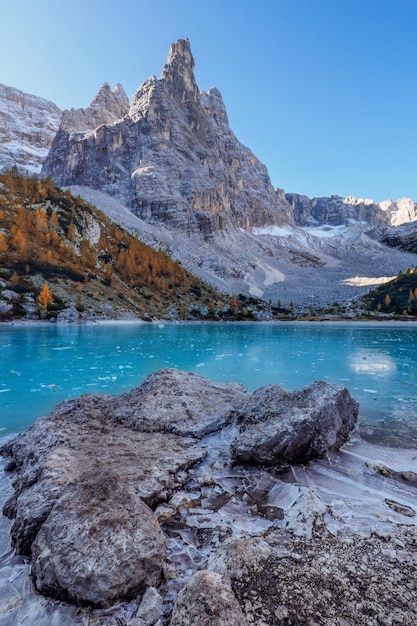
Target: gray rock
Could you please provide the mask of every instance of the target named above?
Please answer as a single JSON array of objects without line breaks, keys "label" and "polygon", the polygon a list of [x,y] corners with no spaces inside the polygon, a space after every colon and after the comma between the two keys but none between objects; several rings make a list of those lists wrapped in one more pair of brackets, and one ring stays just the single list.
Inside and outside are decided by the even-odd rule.
[{"label": "gray rock", "polygon": [[233,457],[239,462],[253,463],[267,466],[303,463],[312,458],[319,457],[329,450],[336,451],[347,439],[356,422],[359,406],[344,387],[319,381],[291,394],[280,387],[270,385],[255,391],[247,402],[235,413],[235,417],[240,426],[240,432],[231,444]]},{"label": "gray rock", "polygon": [[193,575],[187,584],[178,595],[172,614],[170,626],[216,626],[245,626],[247,621],[233,592],[229,579],[215,572],[207,570],[200,570]]},{"label": "gray rock", "polygon": [[119,476],[106,471],[80,476],[79,481],[68,489],[55,504],[47,520],[42,526],[32,546],[32,575],[36,588],[45,595],[81,604],[105,607],[122,600],[129,600],[144,592],[147,587],[158,583],[166,551],[166,542],[152,512],[138,496],[135,484],[121,482]]},{"label": "gray rock", "polygon": [[2,292],[2,297],[7,299],[8,300],[19,300],[20,298],[19,294],[16,292],[12,290],[8,289],[3,289]]},{"label": "gray rock", "polygon": [[226,110],[220,92],[213,88],[206,92],[199,92],[194,76],[194,63],[188,39],[173,43],[160,80],[153,76],[139,87],[127,113],[124,100],[119,112],[113,106],[111,118],[106,122],[102,116],[95,120],[90,110],[64,113],[62,123],[42,171],[42,175],[50,175],[61,185],[84,185],[103,191],[119,198],[136,214],[148,222],[166,226],[188,233],[202,231],[206,236],[223,229],[230,222],[240,227],[261,226],[273,223],[281,223],[289,208],[284,196],[273,190],[266,167],[245,147],[237,140],[229,126]]},{"label": "gray rock", "polygon": [[[183,578],[171,583],[167,571],[176,571],[175,546],[189,541],[193,552],[199,545],[191,529],[195,521],[211,528],[208,484],[218,500],[217,470],[226,472],[224,478],[229,486],[229,469],[223,467],[224,460],[230,461],[228,443],[221,442],[224,458],[213,453],[210,481],[204,468],[188,471],[205,457],[205,449],[195,439],[227,424],[233,432],[236,428],[228,423],[233,418],[239,420],[241,431],[231,446],[236,459],[272,465],[295,460],[295,451],[302,460],[323,450],[336,448],[347,435],[357,415],[357,405],[345,389],[319,382],[293,394],[272,386],[261,389],[250,396],[241,385],[213,383],[193,374],[167,369],[151,374],[137,389],[118,396],[90,394],[59,404],[49,416],[40,419],[28,430],[4,445],[0,453],[12,457],[7,470],[15,470],[14,493],[3,510],[13,520],[12,538],[18,553],[32,556],[32,577],[38,592],[62,600],[104,608],[123,600],[140,600],[147,588],[157,586],[163,570],[166,578],[159,590],[164,597],[164,609],[157,591],[148,592],[138,611],[134,609],[131,615],[136,625],[157,624],[168,617],[166,603]],[[236,536],[222,544],[208,562],[208,567],[218,571],[199,571],[180,593],[172,617],[172,624],[245,624],[245,619],[233,593],[226,573],[236,581],[263,569],[271,556],[271,549],[262,537]],[[238,503],[245,495],[237,491],[230,515],[245,515],[250,500],[259,514],[267,486],[277,481],[257,477],[251,490],[248,470],[245,507],[241,510]],[[268,504],[284,508],[288,529],[300,527],[298,516],[313,508],[309,499],[302,500],[301,510],[294,505],[294,496],[280,490]],[[187,574],[206,563],[207,551]],[[169,538],[170,558],[165,562],[166,546],[163,531]],[[216,471],[214,460],[222,460]],[[281,452],[277,447],[281,435]],[[213,504],[217,513],[220,503]],[[221,439],[220,433],[210,437]]]},{"label": "gray rock", "polygon": [[80,314],[74,305],[72,305],[64,310],[59,312],[57,316],[57,323],[73,323],[77,322],[80,318]]},{"label": "gray rock", "polygon": [[13,304],[8,303],[3,300],[0,300],[0,314],[6,314],[12,310],[13,308]]},{"label": "gray rock", "polygon": [[34,319],[38,318],[38,317],[37,313],[39,309],[39,305],[29,301],[30,302],[22,303],[21,305],[26,314],[27,319]]},{"label": "gray rock", "polygon": [[248,391],[239,383],[215,383],[195,374],[171,368],[166,368],[150,374],[140,387],[124,394],[113,410],[113,416],[117,421],[137,430],[152,432],[169,432],[181,435],[191,435],[195,437],[201,437],[210,432],[217,430],[225,424],[232,411],[248,398]]},{"label": "gray rock", "polygon": [[388,200],[379,203],[369,199],[357,198],[352,196],[342,197],[337,195],[311,199],[306,196],[294,193],[285,194],[286,201],[291,205],[293,217],[296,224],[303,226],[308,225],[328,225],[332,226],[347,225],[353,221],[375,227],[386,225],[396,226],[415,221],[417,217],[417,205],[411,198],[401,198],[396,201]]},{"label": "gray rock", "polygon": [[154,587],[149,587],[144,596],[137,612],[135,621],[133,622],[132,626],[153,626],[158,623],[158,621],[162,619],[163,613],[163,603],[162,598],[158,592]]},{"label": "gray rock", "polygon": [[[126,114],[129,107],[128,99],[122,86],[118,84],[113,91],[106,82],[101,88],[87,109],[73,109],[64,111],[60,126],[53,142],[53,153],[49,152],[42,168],[42,176],[51,175],[56,182],[62,182],[57,173],[65,166],[65,161],[70,145],[76,144],[80,141],[84,133],[95,135],[92,131],[99,128],[106,128],[105,124],[110,126]],[[75,167],[77,171],[79,166],[76,162]]]},{"label": "gray rock", "polygon": [[28,94],[12,87],[0,84],[0,171],[11,169],[15,164],[21,172],[29,174],[39,173],[42,165],[52,144],[60,123],[62,112],[54,103],[34,95]]},{"label": "gray rock", "polygon": [[[373,533],[368,537],[350,536],[347,528],[337,538],[324,528],[316,528],[312,537],[289,537],[278,531],[269,535],[267,539],[273,547],[275,554],[257,568],[253,568],[233,585],[234,593],[244,607],[249,623],[256,624],[341,626],[400,625],[414,626],[417,618],[414,596],[417,577],[417,560],[415,555],[404,558],[404,553],[399,555],[394,541],[386,536],[382,539]],[[415,539],[415,529],[405,525],[401,529],[409,541]]]},{"label": "gray rock", "polygon": [[33,541],[59,498],[64,494],[67,487],[76,484],[84,474],[106,475],[109,471],[123,485],[134,485],[137,495],[151,507],[160,499],[168,499],[172,491],[181,487],[187,479],[187,469],[201,460],[205,454],[203,449],[191,446],[189,439],[170,434],[136,432],[111,421],[112,405],[123,401],[119,397],[92,395],[85,395],[76,400],[67,401],[58,405],[50,416],[40,419],[26,432],[19,435],[3,447],[2,454],[11,456],[13,465],[18,470],[14,485],[16,494],[9,500],[4,509],[6,515],[14,519],[12,530],[12,538],[18,554],[30,554]]},{"label": "gray rock", "polygon": [[223,542],[210,556],[208,561],[207,568],[220,574],[228,576],[233,579],[240,579],[250,570],[258,568],[260,564],[268,560],[273,553],[273,549],[265,540],[260,537],[249,537],[241,536],[239,537],[232,537]]}]

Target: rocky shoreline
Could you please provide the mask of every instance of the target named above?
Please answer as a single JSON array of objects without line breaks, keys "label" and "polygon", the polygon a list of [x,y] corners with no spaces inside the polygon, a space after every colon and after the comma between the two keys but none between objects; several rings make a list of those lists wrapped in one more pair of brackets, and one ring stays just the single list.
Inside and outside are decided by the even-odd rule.
[{"label": "rocky shoreline", "polygon": [[[12,520],[11,537],[16,553],[29,560],[34,588],[56,613],[64,607],[73,612],[69,623],[96,626],[262,625],[365,625],[416,624],[417,612],[413,602],[417,588],[417,495],[416,452],[383,458],[361,443],[344,445],[356,423],[359,407],[344,387],[317,382],[291,394],[274,385],[250,393],[237,383],[214,383],[196,375],[170,368],[152,373],[141,386],[119,396],[89,394],[59,404],[49,416],[37,420],[29,430],[4,444],[0,451],[8,460],[6,468],[15,488],[4,507],[4,514]],[[23,600],[10,580],[0,588],[0,606],[6,607],[0,625],[19,624],[19,608]]]}]

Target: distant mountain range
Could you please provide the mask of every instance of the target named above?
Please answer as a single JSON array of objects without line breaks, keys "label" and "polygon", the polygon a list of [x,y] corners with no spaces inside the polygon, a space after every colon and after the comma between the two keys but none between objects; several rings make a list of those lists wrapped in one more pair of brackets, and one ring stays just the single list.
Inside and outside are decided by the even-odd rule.
[{"label": "distant mountain range", "polygon": [[70,187],[149,244],[162,248],[186,268],[223,291],[246,294],[306,309],[328,307],[338,303],[346,307],[353,298],[417,263],[416,254],[386,246],[385,239],[395,237],[397,226],[404,225],[412,233],[417,222],[417,205],[408,198],[380,203],[351,197],[311,198],[273,188],[266,167],[236,138],[229,125],[226,109],[219,90],[199,91],[194,76],[194,63],[188,39],[173,44],[160,78],[152,76],[140,86],[130,104],[121,84],[113,90],[105,83],[88,108],[62,112],[50,102],[0,85],[0,169],[7,170],[13,163],[23,172],[39,172],[65,187]]}]

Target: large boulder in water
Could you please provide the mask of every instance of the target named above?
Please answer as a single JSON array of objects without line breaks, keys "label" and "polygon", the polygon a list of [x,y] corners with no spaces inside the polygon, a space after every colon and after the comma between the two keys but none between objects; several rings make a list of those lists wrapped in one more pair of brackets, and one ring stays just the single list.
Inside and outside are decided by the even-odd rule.
[{"label": "large boulder in water", "polygon": [[[36,587],[42,594],[95,607],[103,607],[134,598],[138,601],[146,589],[157,585],[162,571],[166,572],[166,541],[151,509],[169,500],[173,493],[189,488],[204,496],[197,474],[190,470],[206,457],[206,450],[198,439],[238,418],[241,430],[232,447],[234,459],[272,465],[303,460],[329,449],[334,450],[345,440],[356,419],[358,405],[344,388],[318,383],[292,395],[278,387],[266,387],[250,395],[240,385],[214,383],[192,374],[175,370],[162,370],[149,376],[140,387],[120,396],[91,394],[60,403],[49,416],[40,419],[27,431],[6,444],[0,453],[11,457],[9,469],[15,469],[14,495],[5,506],[5,513],[14,520],[11,536],[18,553],[32,556],[32,576]],[[193,577],[179,597],[171,624],[244,624],[244,619],[226,578],[215,572],[203,572]],[[261,545],[249,545],[234,570],[248,570],[261,549]],[[213,467],[231,462],[226,438]],[[229,547],[225,556],[218,559],[219,567],[228,569],[234,553]],[[167,525],[168,544],[175,525],[185,523],[177,506],[178,514],[171,526]],[[226,432],[235,432],[235,425]]]},{"label": "large boulder in water", "polygon": [[233,457],[239,462],[271,466],[277,466],[305,462],[312,458],[320,457],[327,451],[336,451],[347,439],[357,420],[359,405],[350,395],[347,389],[342,386],[331,385],[320,380],[298,391],[291,393],[277,386],[271,385],[260,388],[234,413],[241,430],[231,444]]}]

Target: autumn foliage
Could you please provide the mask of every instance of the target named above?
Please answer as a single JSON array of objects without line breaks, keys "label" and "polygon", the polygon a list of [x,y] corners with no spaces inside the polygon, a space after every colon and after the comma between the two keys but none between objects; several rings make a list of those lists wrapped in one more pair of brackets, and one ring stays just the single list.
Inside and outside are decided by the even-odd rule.
[{"label": "autumn foliage", "polygon": [[48,305],[53,303],[54,300],[50,289],[47,283],[45,283],[37,299],[40,304],[41,304],[41,308],[43,312],[46,312],[47,310]]},{"label": "autumn foliage", "polygon": [[[0,174],[0,266],[7,269],[8,277],[15,271],[20,278],[19,289],[34,292],[44,312],[51,306],[59,306],[59,299],[52,297],[54,289],[48,285],[57,281],[66,281],[66,289],[73,293],[73,299],[81,310],[89,296],[92,303],[105,298],[112,301],[115,297],[126,302],[142,314],[161,317],[177,312],[180,317],[212,315],[227,310],[224,303],[225,299],[170,258],[164,251],[151,248],[110,220],[101,212],[90,204],[55,185],[51,178],[24,177],[15,172]],[[240,312],[239,301],[233,298],[229,310],[234,316]],[[34,276],[38,276],[37,283],[30,282]]]}]

